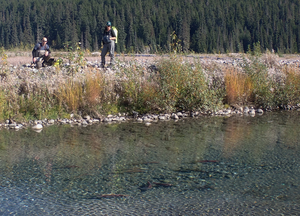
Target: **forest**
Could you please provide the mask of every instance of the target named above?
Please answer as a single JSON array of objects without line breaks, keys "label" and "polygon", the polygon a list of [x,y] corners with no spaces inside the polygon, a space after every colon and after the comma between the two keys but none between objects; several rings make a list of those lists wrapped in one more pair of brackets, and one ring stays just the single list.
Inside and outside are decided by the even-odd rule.
[{"label": "forest", "polygon": [[0,47],[7,49],[31,49],[36,42],[40,41],[43,36],[47,37],[51,48],[57,50],[64,50],[72,48],[79,43],[82,49],[93,51],[101,49],[102,32],[107,21],[111,21],[118,30],[118,43],[116,47],[116,52],[129,53],[146,53],[169,52],[173,45],[179,52],[213,53],[246,52],[255,44],[259,42],[262,50],[272,50],[283,53],[300,53],[300,0],[146,0],[66,0],[0,0]]}]

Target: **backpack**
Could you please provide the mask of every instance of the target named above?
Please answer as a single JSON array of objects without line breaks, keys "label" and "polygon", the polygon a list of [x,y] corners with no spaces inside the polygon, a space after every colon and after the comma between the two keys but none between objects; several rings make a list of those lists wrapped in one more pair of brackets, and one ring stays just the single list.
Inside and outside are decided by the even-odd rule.
[{"label": "backpack", "polygon": [[103,43],[106,44],[110,43],[111,42],[110,37],[109,35],[104,35],[103,38]]},{"label": "backpack", "polygon": [[113,32],[114,30],[114,32],[116,36],[115,44],[116,43],[117,43],[118,30],[117,29],[115,26],[112,26],[111,28]]}]

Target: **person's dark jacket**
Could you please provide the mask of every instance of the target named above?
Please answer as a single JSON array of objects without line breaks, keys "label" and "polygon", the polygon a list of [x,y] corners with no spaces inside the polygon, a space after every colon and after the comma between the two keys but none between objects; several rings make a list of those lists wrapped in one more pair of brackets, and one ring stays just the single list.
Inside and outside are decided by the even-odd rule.
[{"label": "person's dark jacket", "polygon": [[35,57],[40,57],[39,54],[39,50],[43,50],[48,51],[49,55],[51,53],[49,45],[47,44],[44,46],[42,46],[42,43],[37,43],[33,49],[32,52],[32,56]]},{"label": "person's dark jacket", "polygon": [[103,35],[103,39],[102,40],[103,44],[106,44],[111,43],[110,37],[116,37],[115,32],[114,34],[114,30],[113,32],[111,28],[109,31],[105,31],[104,29]]}]

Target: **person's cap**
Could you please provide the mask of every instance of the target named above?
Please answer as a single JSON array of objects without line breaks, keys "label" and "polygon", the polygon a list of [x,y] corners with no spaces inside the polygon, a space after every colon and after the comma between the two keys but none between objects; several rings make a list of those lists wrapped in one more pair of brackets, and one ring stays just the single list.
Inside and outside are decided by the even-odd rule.
[{"label": "person's cap", "polygon": [[111,22],[109,20],[106,24],[106,26],[111,26]]}]

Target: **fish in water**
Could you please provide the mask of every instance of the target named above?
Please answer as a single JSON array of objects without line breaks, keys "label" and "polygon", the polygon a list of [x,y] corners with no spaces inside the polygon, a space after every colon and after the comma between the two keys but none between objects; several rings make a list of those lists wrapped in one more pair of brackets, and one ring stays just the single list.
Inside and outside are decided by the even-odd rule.
[{"label": "fish in water", "polygon": [[135,167],[130,169],[119,170],[113,173],[116,174],[131,173],[141,173],[145,172],[145,169],[142,169],[140,168]]},{"label": "fish in water", "polygon": [[171,187],[175,185],[167,183],[154,182],[152,183],[158,186],[167,187]]},{"label": "fish in water", "polygon": [[123,197],[127,197],[130,195],[120,194],[101,194],[103,195],[99,195],[90,197],[90,199],[94,199],[109,198],[118,198]]},{"label": "fish in water", "polygon": [[194,162],[198,163],[219,163],[219,161],[217,160],[199,160]]},{"label": "fish in water", "polygon": [[147,184],[143,185],[140,187],[139,188],[142,192],[146,191],[150,189],[152,189],[152,185],[148,180]]},{"label": "fish in water", "polygon": [[151,161],[149,162],[145,162],[135,163],[131,164],[136,166],[137,165],[144,165],[155,164],[159,164],[159,162],[155,161]]}]

